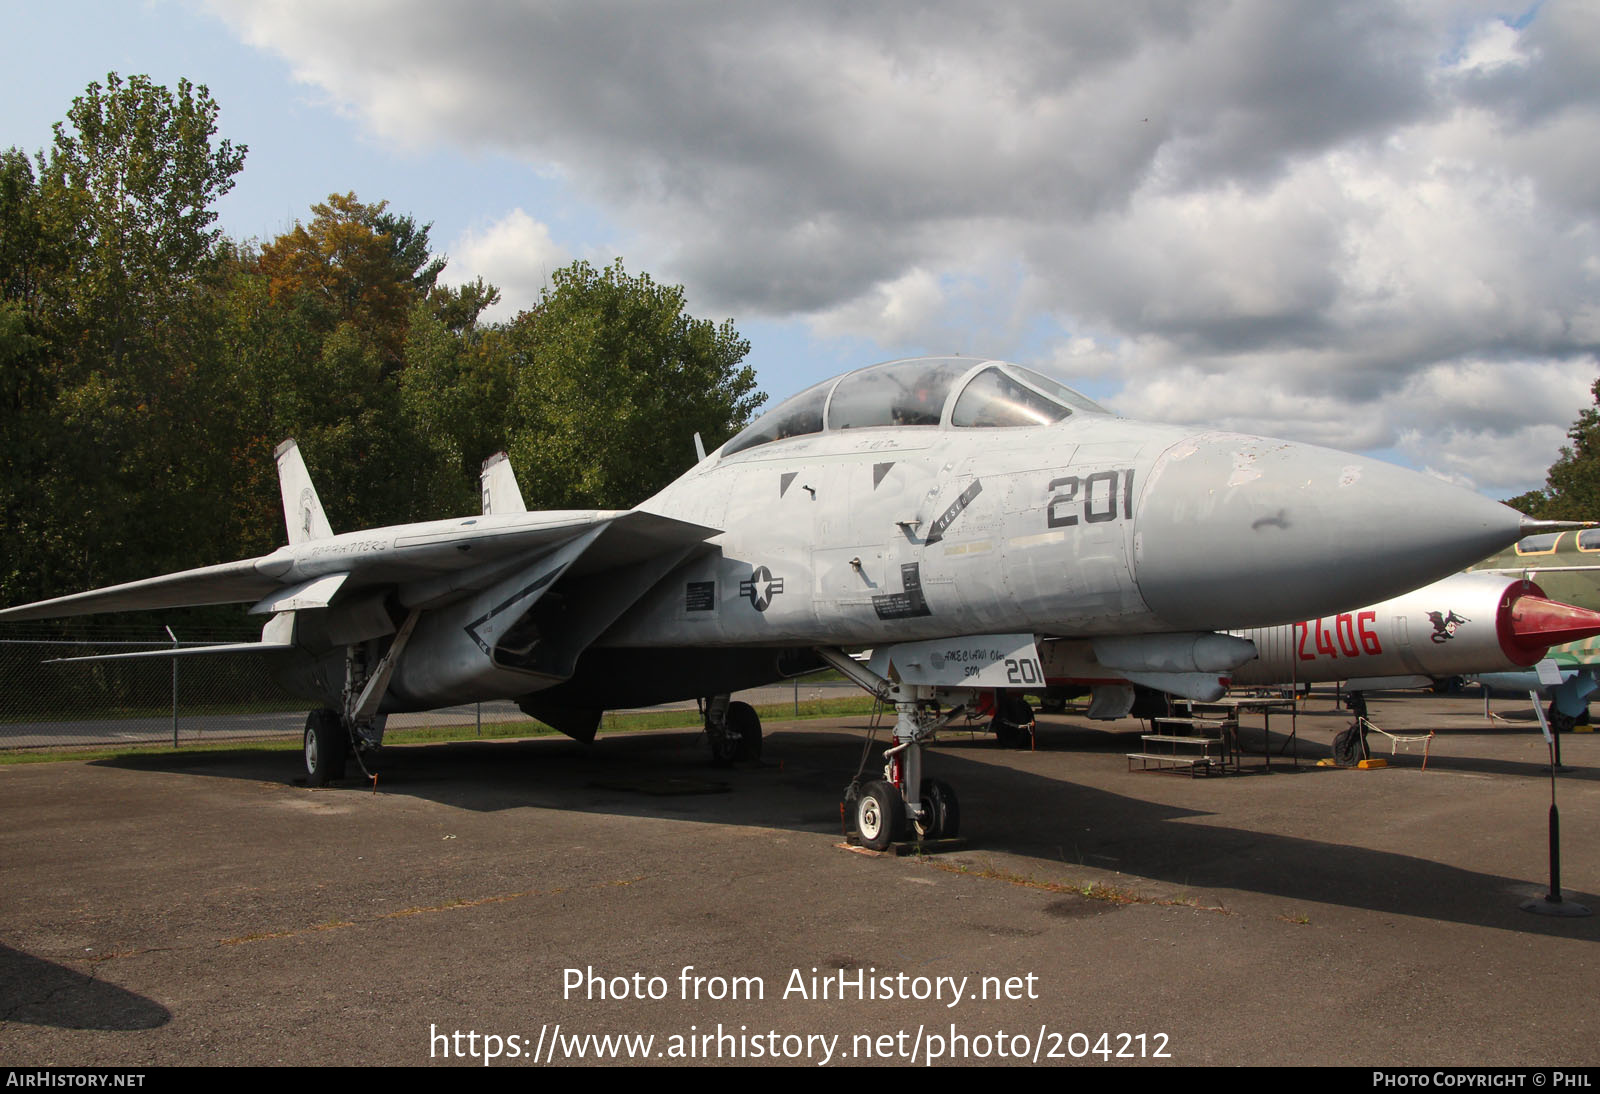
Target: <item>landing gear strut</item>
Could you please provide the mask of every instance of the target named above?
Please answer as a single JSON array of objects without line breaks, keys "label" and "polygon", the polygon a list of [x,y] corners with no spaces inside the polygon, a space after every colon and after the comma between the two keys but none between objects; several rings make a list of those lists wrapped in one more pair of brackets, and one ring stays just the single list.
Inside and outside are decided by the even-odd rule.
[{"label": "landing gear strut", "polygon": [[846,801],[854,800],[854,824],[864,846],[879,851],[913,834],[920,840],[936,840],[957,837],[960,827],[959,803],[954,788],[944,780],[924,778],[921,774],[922,748],[938,730],[964,712],[964,704],[941,712],[937,701],[930,700],[896,701],[897,718],[892,746],[884,753],[884,779],[861,783],[859,774],[846,793]]}]

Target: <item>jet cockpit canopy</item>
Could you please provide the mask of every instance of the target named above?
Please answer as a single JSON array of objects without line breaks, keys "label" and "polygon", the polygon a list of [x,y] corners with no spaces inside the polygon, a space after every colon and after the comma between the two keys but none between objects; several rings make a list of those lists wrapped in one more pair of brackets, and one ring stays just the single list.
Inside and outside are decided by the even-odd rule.
[{"label": "jet cockpit canopy", "polygon": [[763,415],[722,448],[723,456],[792,437],[834,430],[909,426],[975,428],[1038,426],[1058,422],[1075,413],[1109,415],[1109,411],[1057,380],[1032,369],[1001,361],[959,357],[927,357],[884,362],[835,377],[802,391]]}]

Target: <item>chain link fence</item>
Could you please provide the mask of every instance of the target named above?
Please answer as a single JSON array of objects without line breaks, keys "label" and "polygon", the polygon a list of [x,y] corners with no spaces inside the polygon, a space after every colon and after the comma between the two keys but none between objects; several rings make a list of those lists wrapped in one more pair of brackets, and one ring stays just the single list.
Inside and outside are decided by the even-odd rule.
[{"label": "chain link fence", "polygon": [[[63,663],[59,659],[165,648],[259,640],[259,628],[236,629],[179,630],[162,641],[160,627],[0,627],[0,750],[163,743],[175,746],[201,742],[301,736],[310,701],[283,690],[268,673],[266,657],[245,653],[188,655],[172,658]],[[389,718],[389,729],[444,725],[471,726],[514,721],[536,725],[512,703],[489,703]]]},{"label": "chain link fence", "polygon": [[[167,744],[174,747],[202,742],[300,737],[312,702],[283,690],[269,674],[267,657],[248,653],[188,655],[170,658],[60,663],[68,658],[259,640],[259,628],[248,623],[233,628],[143,625],[69,623],[0,625],[0,750]],[[535,733],[542,727],[510,701],[496,701],[388,717],[387,730],[455,726],[467,735],[517,722]],[[739,697],[754,704],[793,704],[797,716],[802,701],[856,696],[856,688],[844,680],[806,678],[743,693]],[[680,702],[654,709],[695,710],[695,702]]]}]

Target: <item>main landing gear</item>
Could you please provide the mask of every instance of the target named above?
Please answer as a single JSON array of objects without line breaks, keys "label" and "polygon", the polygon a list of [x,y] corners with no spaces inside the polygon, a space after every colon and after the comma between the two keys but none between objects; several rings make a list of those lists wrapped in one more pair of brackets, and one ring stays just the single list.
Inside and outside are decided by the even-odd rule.
[{"label": "main landing gear", "polygon": [[1002,692],[997,695],[994,715],[989,724],[989,729],[995,736],[997,744],[1002,747],[1029,750],[1033,748],[1035,741],[1035,721],[1033,709],[1021,696]]},{"label": "main landing gear", "polygon": [[368,771],[363,758],[377,751],[382,742],[387,717],[377,712],[388,683],[421,613],[414,608],[380,656],[378,640],[349,645],[346,650],[342,711],[325,708],[308,713],[304,733],[304,767],[307,786],[323,787],[344,777],[347,759],[353,754],[364,772]]},{"label": "main landing gear", "polygon": [[702,703],[705,729],[713,761],[719,765],[727,765],[737,761],[754,761],[760,759],[762,751],[762,729],[760,719],[753,707],[743,702],[731,700],[727,694],[711,696]]},{"label": "main landing gear", "polygon": [[308,714],[304,731],[304,772],[307,785],[314,788],[324,787],[345,778],[348,759],[355,757],[363,771],[367,771],[367,758],[375,754],[381,745],[386,717],[377,716],[363,723],[349,725],[337,711],[323,707]]}]

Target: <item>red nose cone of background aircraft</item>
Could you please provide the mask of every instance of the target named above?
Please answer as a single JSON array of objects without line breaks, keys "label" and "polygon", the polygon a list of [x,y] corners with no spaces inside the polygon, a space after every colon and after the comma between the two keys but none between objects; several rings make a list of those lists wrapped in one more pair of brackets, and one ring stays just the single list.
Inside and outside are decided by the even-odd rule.
[{"label": "red nose cone of background aircraft", "polygon": [[1549,647],[1600,635],[1600,612],[1548,599],[1533,582],[1522,582],[1523,588],[1508,592],[1508,607],[1500,613],[1498,622],[1502,648],[1517,663],[1531,666],[1544,657]]}]

